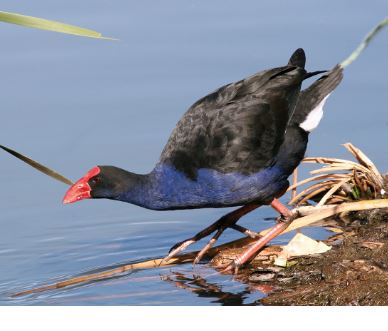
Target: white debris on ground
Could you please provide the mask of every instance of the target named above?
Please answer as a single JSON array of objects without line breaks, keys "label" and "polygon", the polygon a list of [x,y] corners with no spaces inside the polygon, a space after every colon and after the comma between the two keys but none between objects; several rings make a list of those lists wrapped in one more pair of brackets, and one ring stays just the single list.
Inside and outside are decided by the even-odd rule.
[{"label": "white debris on ground", "polygon": [[331,249],[331,247],[320,241],[314,240],[300,233],[297,233],[286,246],[284,246],[282,251],[275,260],[274,263],[275,265],[284,267],[287,266],[287,261],[290,257],[303,256],[323,253]]}]

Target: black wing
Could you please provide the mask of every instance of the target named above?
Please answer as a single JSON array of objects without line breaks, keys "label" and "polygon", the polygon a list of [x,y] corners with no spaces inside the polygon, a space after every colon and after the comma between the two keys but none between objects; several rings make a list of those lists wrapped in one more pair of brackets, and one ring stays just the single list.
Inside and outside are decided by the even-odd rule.
[{"label": "black wing", "polygon": [[211,168],[223,173],[236,172],[244,174],[254,173],[272,164],[283,139],[288,120],[294,109],[302,81],[307,73],[303,68],[291,65],[264,71],[238,82],[227,85],[199,100],[189,109],[178,123],[161,155],[160,162],[169,163],[192,179],[196,178],[197,170],[203,168]]}]

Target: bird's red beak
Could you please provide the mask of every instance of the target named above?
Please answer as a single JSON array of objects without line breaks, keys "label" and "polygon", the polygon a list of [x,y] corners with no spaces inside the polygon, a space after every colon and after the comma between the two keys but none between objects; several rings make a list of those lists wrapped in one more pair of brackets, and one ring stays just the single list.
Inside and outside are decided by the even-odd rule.
[{"label": "bird's red beak", "polygon": [[94,167],[94,168],[90,170],[87,174],[70,187],[70,188],[66,193],[63,199],[63,203],[66,204],[76,202],[85,199],[91,198],[91,188],[88,182],[90,179],[100,173],[100,171],[99,167]]}]

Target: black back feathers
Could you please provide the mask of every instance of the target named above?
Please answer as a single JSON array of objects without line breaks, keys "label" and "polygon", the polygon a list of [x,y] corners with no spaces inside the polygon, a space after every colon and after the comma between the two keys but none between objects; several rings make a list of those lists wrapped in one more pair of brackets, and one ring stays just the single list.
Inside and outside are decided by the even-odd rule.
[{"label": "black back feathers", "polygon": [[291,56],[290,65],[263,71],[240,81],[226,85],[196,102],[183,116],[172,133],[161,155],[160,162],[170,164],[190,178],[194,180],[197,174],[197,170],[203,168],[213,169],[223,173],[236,172],[243,174],[251,174],[271,165],[283,140],[287,124],[296,104],[302,82],[306,75],[304,68],[305,57],[303,50],[299,49]]}]

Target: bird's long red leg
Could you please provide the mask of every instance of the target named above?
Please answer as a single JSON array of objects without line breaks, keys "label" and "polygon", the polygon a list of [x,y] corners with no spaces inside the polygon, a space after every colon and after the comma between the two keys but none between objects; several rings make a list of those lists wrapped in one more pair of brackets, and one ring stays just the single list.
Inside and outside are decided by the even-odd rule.
[{"label": "bird's long red leg", "polygon": [[203,257],[214,245],[222,234],[228,227],[240,232],[252,238],[255,238],[259,236],[259,234],[253,231],[241,226],[234,224],[232,225],[227,225],[220,227],[216,233],[209,241],[200,251],[193,262],[193,266],[194,265],[200,262]]},{"label": "bird's long red leg", "polygon": [[[198,233],[194,236],[183,241],[178,243],[171,248],[169,254],[162,261],[166,262],[174,256],[185,249],[190,245],[198,241],[216,231],[221,232],[213,238],[211,240],[204,248],[201,252],[200,257],[202,257],[207,251],[215,242],[225,229],[229,227],[241,232],[245,234],[250,236],[254,236],[256,234],[251,231],[240,226],[236,226],[237,221],[243,216],[255,209],[261,206],[260,204],[250,204],[239,208],[225,215],[215,222]],[[200,260],[196,260],[197,263]]]},{"label": "bird's long red leg", "polygon": [[239,267],[252,259],[257,253],[260,249],[264,247],[267,243],[280,234],[286,229],[295,217],[294,213],[293,213],[277,199],[275,199],[271,202],[271,206],[281,214],[281,221],[273,227],[271,229],[267,234],[262,237],[252,245],[232,262],[224,271],[233,271],[237,273]]}]

